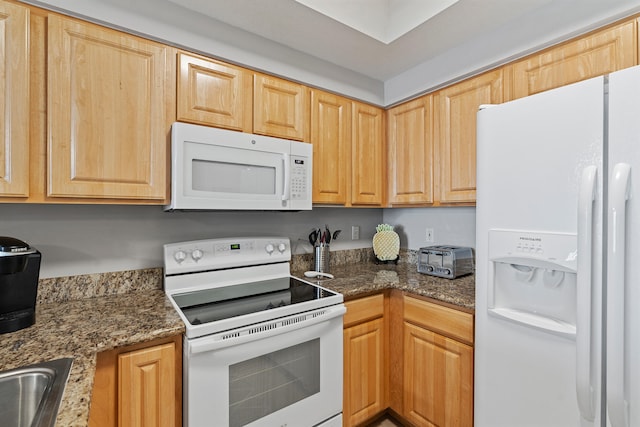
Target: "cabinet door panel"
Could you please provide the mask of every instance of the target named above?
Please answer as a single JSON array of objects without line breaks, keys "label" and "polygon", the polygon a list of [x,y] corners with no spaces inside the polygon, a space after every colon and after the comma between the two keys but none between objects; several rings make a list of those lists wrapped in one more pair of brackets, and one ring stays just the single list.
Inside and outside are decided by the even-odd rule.
[{"label": "cabinet door panel", "polygon": [[473,351],[471,347],[405,322],[404,345],[404,416],[416,426],[463,427],[471,426],[473,421]]},{"label": "cabinet door panel", "polygon": [[388,111],[388,149],[389,157],[388,161],[389,199],[389,204],[433,204],[433,167],[434,163],[432,141],[432,96],[426,96],[394,108]]},{"label": "cabinet door panel", "polygon": [[383,191],[382,178],[385,174],[385,164],[383,130],[384,123],[382,110],[372,106],[353,102],[353,131],[351,162],[352,166],[351,179],[351,204],[356,205],[365,205],[380,206],[383,202]]},{"label": "cabinet door panel", "polygon": [[29,10],[25,7],[11,3],[1,2],[0,7],[0,27],[2,59],[0,63],[0,136],[0,196],[7,197],[29,197],[29,78],[28,53]]},{"label": "cabinet door panel", "polygon": [[350,155],[351,141],[351,101],[335,95],[320,91],[312,90],[311,95],[311,142],[313,146],[313,203],[346,204],[347,200],[347,189],[351,159]]},{"label": "cabinet door panel", "polygon": [[308,100],[308,89],[303,85],[281,79],[260,74],[254,74],[254,133],[302,141],[308,141],[309,116],[310,108]]},{"label": "cabinet door panel", "polygon": [[637,38],[636,21],[629,21],[550,49],[541,53],[512,64],[513,98],[519,98],[590,78],[602,75],[635,65],[637,60]]},{"label": "cabinet door panel", "polygon": [[444,89],[438,93],[437,98],[438,150],[437,175],[440,179],[440,185],[439,198],[441,203],[474,203],[476,195],[476,118],[478,107],[482,104],[502,103],[502,70],[495,70]]},{"label": "cabinet door panel", "polygon": [[344,330],[344,426],[353,426],[365,421],[386,409],[387,405],[385,400],[384,379],[385,375],[384,344],[384,321],[382,317]]},{"label": "cabinet door panel", "polygon": [[250,71],[212,60],[182,53],[178,54],[179,71],[177,105],[178,120],[232,129],[247,132],[252,132],[252,81],[253,77]]},{"label": "cabinet door panel", "polygon": [[172,426],[175,421],[175,349],[173,343],[135,351],[119,355],[119,385],[118,389],[119,413],[119,427],[133,427]]},{"label": "cabinet door panel", "polygon": [[166,105],[169,94],[165,87],[167,63],[167,47],[119,32],[50,14],[49,18],[48,83],[48,120],[49,130],[48,153],[48,196],[138,199],[156,199],[162,202],[166,197],[166,163],[169,120]]}]

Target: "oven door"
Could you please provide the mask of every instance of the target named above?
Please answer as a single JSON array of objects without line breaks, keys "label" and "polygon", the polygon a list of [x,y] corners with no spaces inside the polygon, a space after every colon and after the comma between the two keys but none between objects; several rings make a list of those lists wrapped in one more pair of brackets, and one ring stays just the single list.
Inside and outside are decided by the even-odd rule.
[{"label": "oven door", "polygon": [[342,412],[343,342],[343,316],[345,309],[342,304],[214,335],[188,340],[185,346],[184,369],[184,421],[186,427],[197,427],[208,425],[236,427],[311,426],[321,425]]}]

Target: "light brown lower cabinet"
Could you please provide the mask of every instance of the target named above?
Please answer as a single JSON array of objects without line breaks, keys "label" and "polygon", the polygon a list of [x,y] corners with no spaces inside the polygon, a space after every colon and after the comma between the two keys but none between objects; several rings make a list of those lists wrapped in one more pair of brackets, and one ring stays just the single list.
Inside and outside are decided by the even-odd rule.
[{"label": "light brown lower cabinet", "polygon": [[343,427],[356,426],[384,412],[387,407],[388,380],[387,371],[387,329],[385,311],[385,294],[378,294],[346,302],[347,312],[344,319],[344,360]]},{"label": "light brown lower cabinet", "polygon": [[362,426],[388,410],[407,426],[422,427],[471,427],[473,423],[473,339],[474,333],[473,314],[444,306],[395,290],[388,292],[348,301],[344,333],[344,389],[343,426]]},{"label": "light brown lower cabinet", "polygon": [[118,348],[98,354],[90,411],[89,427],[174,427],[181,426],[182,410],[182,379],[181,374],[182,366],[181,335],[126,347]]},{"label": "light brown lower cabinet", "polygon": [[469,346],[405,321],[404,341],[404,417],[416,426],[471,426],[473,412],[473,349]]}]

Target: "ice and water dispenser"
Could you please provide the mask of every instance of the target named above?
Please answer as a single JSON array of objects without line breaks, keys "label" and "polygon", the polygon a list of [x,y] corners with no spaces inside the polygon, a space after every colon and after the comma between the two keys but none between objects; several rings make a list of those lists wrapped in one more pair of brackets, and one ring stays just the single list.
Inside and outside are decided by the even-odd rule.
[{"label": "ice and water dispenser", "polygon": [[575,337],[576,329],[577,238],[575,234],[519,231],[509,230],[489,230],[489,258],[490,262],[488,286],[488,310],[490,315],[510,320],[529,327],[570,338]]}]

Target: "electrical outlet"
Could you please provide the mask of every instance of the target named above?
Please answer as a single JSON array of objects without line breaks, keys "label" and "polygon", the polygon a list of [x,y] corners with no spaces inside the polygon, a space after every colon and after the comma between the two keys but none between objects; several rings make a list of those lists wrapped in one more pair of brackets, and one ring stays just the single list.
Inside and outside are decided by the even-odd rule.
[{"label": "electrical outlet", "polygon": [[425,236],[427,244],[428,243],[434,243],[434,229],[432,228],[426,228],[426,232]]},{"label": "electrical outlet", "polygon": [[356,225],[351,227],[351,236],[352,240],[359,240],[360,236],[360,227]]}]

